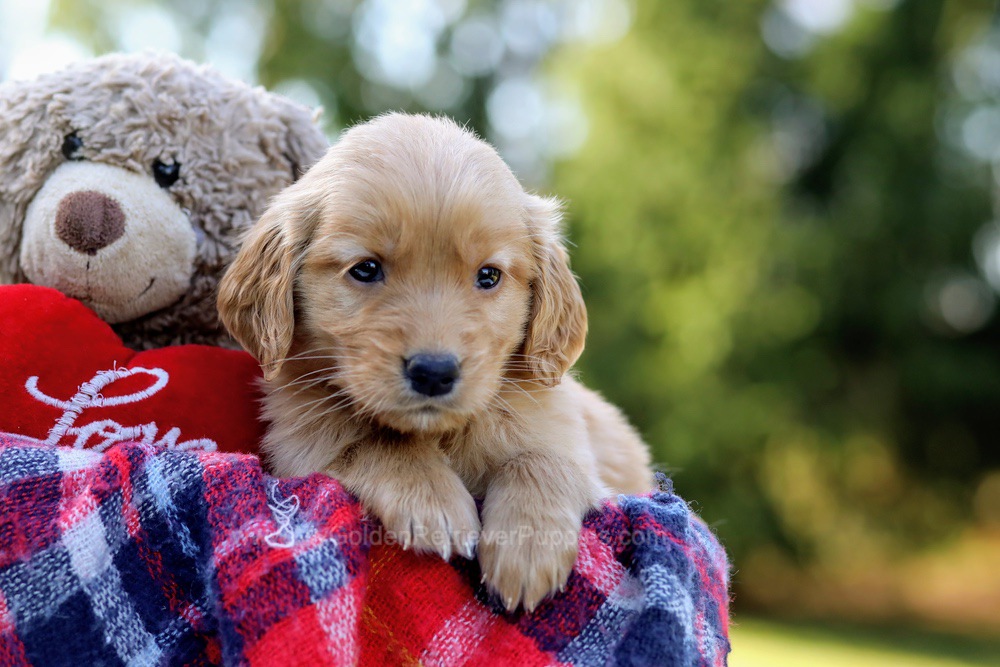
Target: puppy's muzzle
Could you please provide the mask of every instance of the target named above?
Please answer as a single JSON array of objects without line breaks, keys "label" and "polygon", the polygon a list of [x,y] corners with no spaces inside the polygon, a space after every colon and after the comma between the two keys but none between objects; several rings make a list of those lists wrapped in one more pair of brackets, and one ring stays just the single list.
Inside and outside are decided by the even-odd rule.
[{"label": "puppy's muzzle", "polygon": [[419,394],[431,397],[442,396],[450,393],[459,377],[459,363],[457,358],[450,354],[431,354],[421,353],[404,360],[404,371],[412,389]]}]

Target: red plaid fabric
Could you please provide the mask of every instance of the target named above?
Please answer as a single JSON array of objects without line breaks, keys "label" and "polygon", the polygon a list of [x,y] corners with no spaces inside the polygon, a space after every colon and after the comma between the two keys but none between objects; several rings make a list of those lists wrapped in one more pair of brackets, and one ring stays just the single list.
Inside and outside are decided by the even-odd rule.
[{"label": "red plaid fabric", "polygon": [[608,665],[725,665],[728,651],[728,564],[717,540],[668,487],[647,497],[622,497],[586,518],[577,564],[566,589],[531,613],[505,614],[481,584],[477,563],[456,557],[449,563],[380,543],[380,532],[335,480],[321,475],[282,481],[267,477],[254,456],[163,449],[143,444],[118,444],[103,452],[50,446],[0,435],[0,664],[7,665],[320,665]]}]

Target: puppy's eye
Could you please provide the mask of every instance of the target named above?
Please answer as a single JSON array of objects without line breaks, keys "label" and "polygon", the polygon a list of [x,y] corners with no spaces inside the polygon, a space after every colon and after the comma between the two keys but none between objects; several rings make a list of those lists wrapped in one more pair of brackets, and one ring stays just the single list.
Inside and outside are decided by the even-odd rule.
[{"label": "puppy's eye", "polygon": [[80,160],[83,158],[77,154],[83,148],[83,142],[74,131],[66,136],[61,147],[61,151],[64,157],[68,160]]},{"label": "puppy's eye", "polygon": [[499,282],[501,278],[501,271],[494,267],[487,266],[479,269],[477,276],[476,283],[479,288],[486,290],[494,288]]},{"label": "puppy's eye", "polygon": [[170,188],[179,179],[180,173],[180,164],[176,163],[166,164],[159,159],[155,159],[152,165],[152,173],[157,184],[164,189]]},{"label": "puppy's eye", "polygon": [[384,279],[384,277],[381,265],[378,261],[369,259],[362,261],[350,268],[348,272],[355,280],[365,283],[369,283],[379,281]]}]

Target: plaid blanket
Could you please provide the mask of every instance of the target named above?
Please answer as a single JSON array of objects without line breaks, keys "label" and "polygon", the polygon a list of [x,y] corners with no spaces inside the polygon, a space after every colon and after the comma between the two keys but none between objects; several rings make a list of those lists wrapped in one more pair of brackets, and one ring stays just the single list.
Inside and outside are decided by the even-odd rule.
[{"label": "plaid blanket", "polygon": [[168,450],[128,442],[100,452],[42,445],[0,435],[0,664],[5,665],[232,665],[405,664],[438,665],[725,665],[728,649],[728,568],[723,550],[708,529],[668,487],[647,497],[622,497],[586,518],[577,565],[565,591],[528,614],[505,615],[481,584],[476,561],[419,556],[382,541],[378,529],[336,481],[321,475],[279,481],[264,475],[257,458],[245,455]]}]

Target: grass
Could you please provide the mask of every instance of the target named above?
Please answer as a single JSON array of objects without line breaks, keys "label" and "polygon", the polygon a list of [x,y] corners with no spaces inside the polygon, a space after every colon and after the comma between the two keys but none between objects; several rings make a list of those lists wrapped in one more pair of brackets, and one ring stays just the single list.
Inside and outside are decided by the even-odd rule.
[{"label": "grass", "polygon": [[1000,640],[972,639],[906,629],[878,629],[841,626],[820,626],[755,619],[740,619],[731,629],[732,651],[729,662],[730,667],[883,667],[1000,667]]}]

